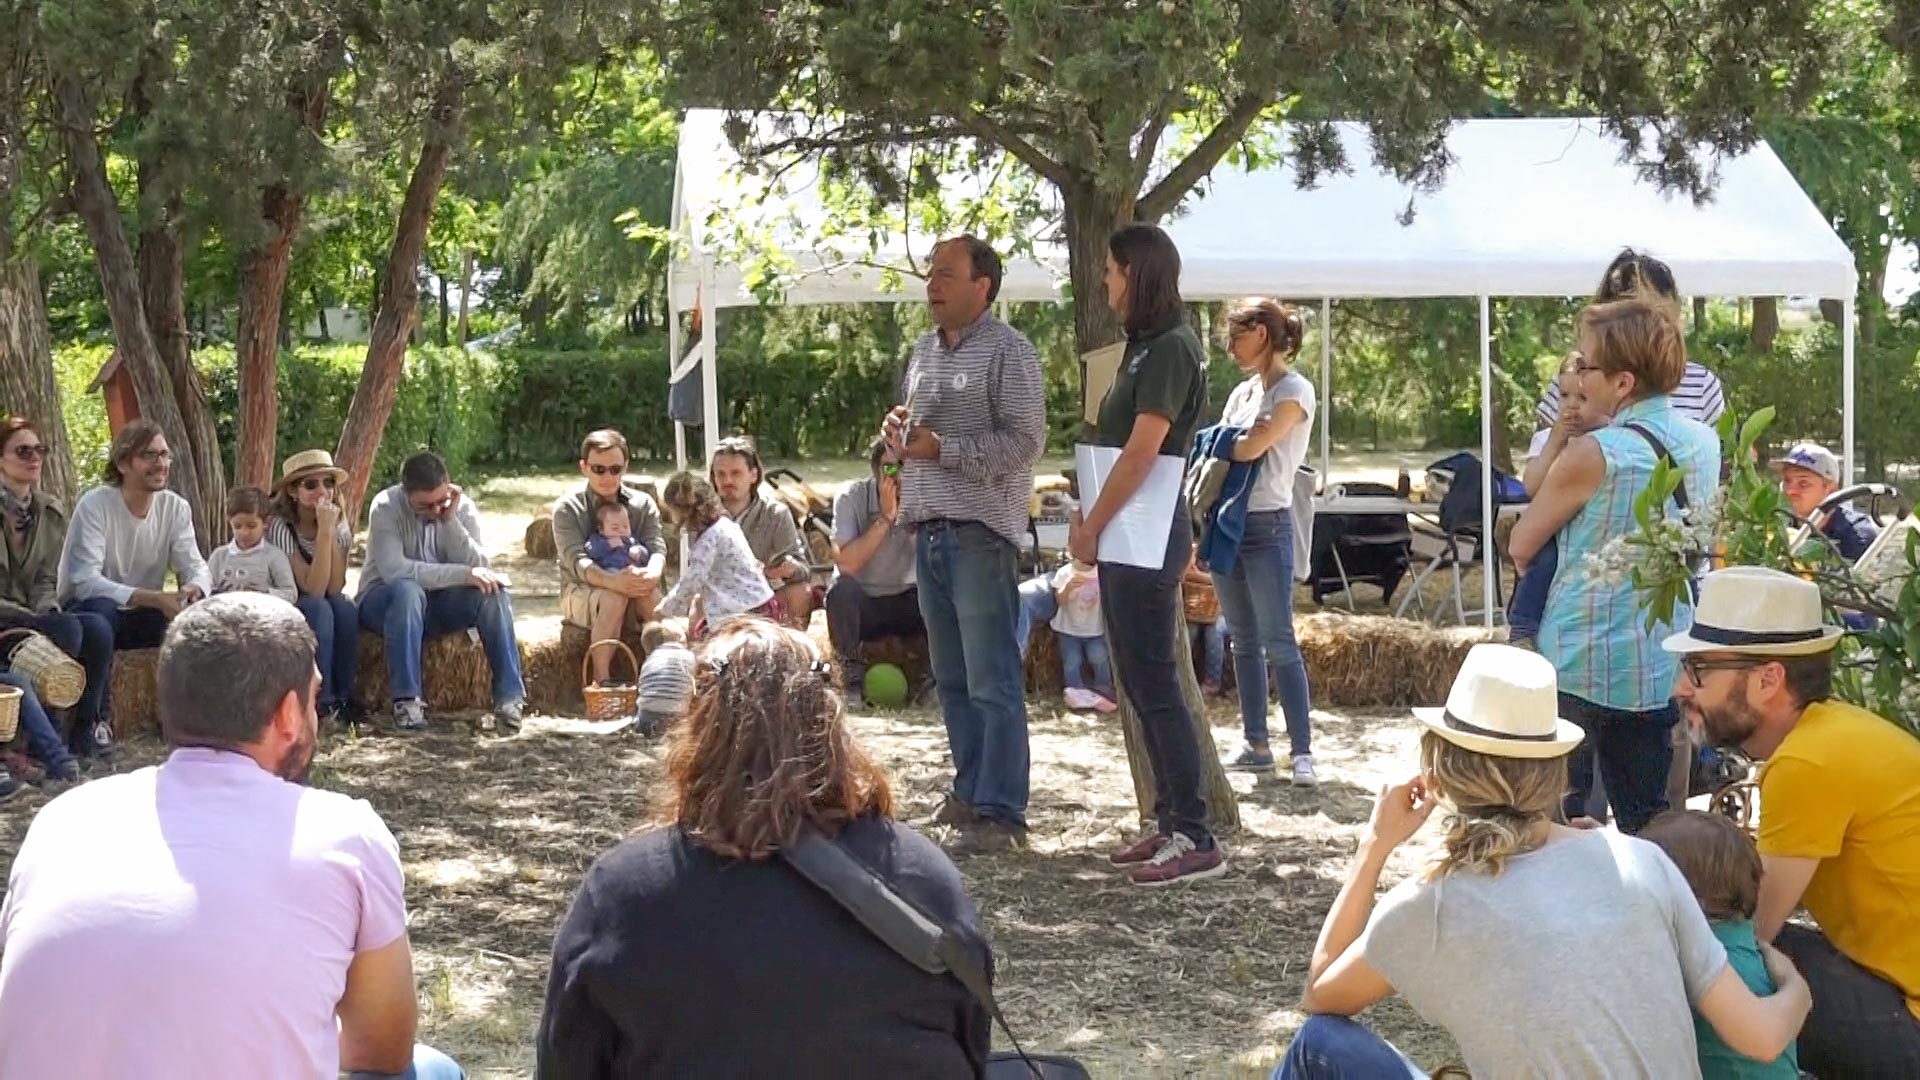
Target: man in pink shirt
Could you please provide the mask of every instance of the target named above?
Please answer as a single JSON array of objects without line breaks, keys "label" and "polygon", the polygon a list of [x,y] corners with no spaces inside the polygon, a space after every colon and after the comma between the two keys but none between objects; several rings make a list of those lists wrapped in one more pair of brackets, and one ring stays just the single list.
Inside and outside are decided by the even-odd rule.
[{"label": "man in pink shirt", "polygon": [[17,855],[0,917],[0,1077],[221,1077],[334,1079],[343,1068],[361,1076],[457,1080],[463,1073],[449,1058],[414,1044],[417,1013],[398,844],[365,801],[303,786],[315,751],[319,678],[311,633],[295,608],[261,594],[233,593],[190,606],[173,621],[160,652],[158,683],[160,726],[174,751],[164,764],[88,784],[52,801],[39,813]]}]

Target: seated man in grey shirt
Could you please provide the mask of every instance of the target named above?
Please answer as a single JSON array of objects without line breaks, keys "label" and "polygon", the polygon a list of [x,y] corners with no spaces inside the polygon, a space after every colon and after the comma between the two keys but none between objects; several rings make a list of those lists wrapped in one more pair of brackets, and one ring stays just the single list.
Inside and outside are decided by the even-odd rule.
[{"label": "seated man in grey shirt", "polygon": [[872,475],[849,485],[834,501],[835,576],[825,598],[829,636],[851,696],[861,694],[865,666],[860,655],[860,643],[890,636],[915,637],[925,634],[917,590],[913,533],[899,526],[900,486],[897,465],[886,462],[887,448],[883,440],[874,439],[869,452]]}]

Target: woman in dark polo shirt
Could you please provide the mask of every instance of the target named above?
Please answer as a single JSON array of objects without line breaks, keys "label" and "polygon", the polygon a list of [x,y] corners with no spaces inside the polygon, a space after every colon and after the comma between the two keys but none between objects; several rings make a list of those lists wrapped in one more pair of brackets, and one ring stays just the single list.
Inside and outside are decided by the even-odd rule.
[{"label": "woman in dark polo shirt", "polygon": [[[1207,826],[1194,722],[1182,694],[1176,661],[1181,579],[1193,546],[1188,511],[1181,505],[1175,507],[1162,566],[1154,569],[1099,561],[1099,581],[1108,637],[1127,697],[1140,717],[1145,745],[1156,779],[1156,825],[1150,835],[1111,856],[1113,864],[1126,867],[1134,884],[1154,886],[1224,873],[1225,857]],[[1170,238],[1156,226],[1134,223],[1111,235],[1104,282],[1108,303],[1121,318],[1129,339],[1123,360],[1099,412],[1094,442],[1123,449],[1098,497],[1075,527],[1069,544],[1076,559],[1095,562],[1100,533],[1132,499],[1158,455],[1184,456],[1207,407],[1204,347],[1186,321],[1178,285],[1180,258]]]}]

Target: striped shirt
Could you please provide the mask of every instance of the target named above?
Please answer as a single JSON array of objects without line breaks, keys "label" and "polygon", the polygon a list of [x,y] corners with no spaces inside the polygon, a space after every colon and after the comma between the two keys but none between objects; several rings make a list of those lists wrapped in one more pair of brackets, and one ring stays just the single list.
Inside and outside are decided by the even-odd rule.
[{"label": "striped shirt", "polygon": [[1028,530],[1034,466],[1046,443],[1047,419],[1043,379],[1037,351],[1025,336],[987,313],[960,332],[952,349],[946,345],[937,329],[922,336],[913,347],[904,381],[910,422],[929,426],[941,439],[938,461],[912,460],[901,465],[902,519],[912,526],[939,520],[979,522],[1017,546]]},{"label": "striped shirt", "polygon": [[[1675,409],[1681,416],[1698,421],[1711,429],[1716,426],[1726,407],[1722,384],[1715,374],[1702,365],[1688,360],[1680,387],[1669,396]],[[1557,378],[1548,381],[1546,393],[1536,408],[1537,427],[1551,428],[1559,418],[1561,392]]]},{"label": "striped shirt", "polygon": [[1560,691],[1608,709],[1642,712],[1660,707],[1669,701],[1677,671],[1677,658],[1660,647],[1664,636],[1691,626],[1694,610],[1683,597],[1670,623],[1647,630],[1637,590],[1629,583],[1611,584],[1588,575],[1584,562],[1612,539],[1637,531],[1633,503],[1649,485],[1657,459],[1647,439],[1623,426],[1632,421],[1652,432],[1677,460],[1691,507],[1707,506],[1718,488],[1719,441],[1706,427],[1681,415],[1667,395],[1623,406],[1610,426],[1593,433],[1605,458],[1605,473],[1598,489],[1558,534],[1559,559],[1538,638],[1539,651],[1555,664]]},{"label": "striped shirt", "polygon": [[638,703],[641,711],[672,714],[677,715],[685,709],[693,693],[695,681],[695,656],[686,646],[678,642],[664,642],[648,654],[638,676]]},{"label": "striped shirt", "polygon": [[[291,523],[276,514],[269,521],[265,536],[266,541],[285,552],[290,558],[296,554],[309,563],[313,562],[315,551],[315,541],[302,537]],[[352,535],[343,517],[337,522],[335,539],[340,557],[345,558],[352,547]]]}]

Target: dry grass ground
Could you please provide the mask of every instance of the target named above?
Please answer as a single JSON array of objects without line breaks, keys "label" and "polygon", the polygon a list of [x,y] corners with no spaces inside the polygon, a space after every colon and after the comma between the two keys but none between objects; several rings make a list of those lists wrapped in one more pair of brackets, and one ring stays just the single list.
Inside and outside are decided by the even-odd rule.
[{"label": "dry grass ground", "polygon": [[[1103,857],[1133,827],[1130,782],[1119,734],[1109,719],[1063,712],[1056,701],[1033,702],[1032,849],[1016,854],[957,857],[994,942],[1000,998],[1028,1047],[1075,1053],[1100,1076],[1264,1076],[1302,1018],[1297,1006],[1316,930],[1335,893],[1375,789],[1410,763],[1413,733],[1403,714],[1316,715],[1316,752],[1328,782],[1316,791],[1297,790],[1274,778],[1237,777],[1246,828],[1228,842],[1232,867],[1225,877],[1190,887],[1146,891],[1123,884]],[[516,739],[482,738],[455,722],[417,739],[337,738],[322,746],[314,782],[370,800],[392,827],[404,853],[425,1039],[454,1054],[479,1078],[529,1075],[552,934],[589,862],[640,821],[643,792],[659,774],[661,744],[629,736],[588,734],[577,721],[538,719]],[[947,776],[944,729],[931,711],[857,716],[858,734],[888,767],[910,818],[932,811]],[[1373,1022],[1425,1065],[1438,1065],[1453,1052],[1444,1037],[1395,1003],[1376,1011]],[[40,800],[35,796],[0,809],[0,852],[8,865]],[[1221,750],[1234,749],[1238,722],[1224,706],[1213,717]],[[126,747],[124,768],[158,760],[160,746],[144,741]],[[1414,855],[1402,852],[1391,870],[1396,877],[1414,869]]]}]

